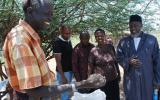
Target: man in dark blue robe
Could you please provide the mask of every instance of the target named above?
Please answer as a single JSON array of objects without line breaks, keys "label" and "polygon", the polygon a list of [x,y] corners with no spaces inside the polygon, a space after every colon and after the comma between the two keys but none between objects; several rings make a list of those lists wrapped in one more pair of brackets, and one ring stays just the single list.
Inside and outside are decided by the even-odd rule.
[{"label": "man in dark blue robe", "polygon": [[160,62],[159,55],[159,48],[157,40],[154,36],[145,33],[141,30],[142,28],[142,20],[140,16],[138,15],[131,15],[130,18],[129,23],[130,35],[121,39],[118,45],[117,50],[117,55],[119,59],[119,64],[123,67],[124,71],[124,90],[126,98],[126,100],[152,100],[154,86],[159,86],[160,84],[160,67],[158,63]]}]

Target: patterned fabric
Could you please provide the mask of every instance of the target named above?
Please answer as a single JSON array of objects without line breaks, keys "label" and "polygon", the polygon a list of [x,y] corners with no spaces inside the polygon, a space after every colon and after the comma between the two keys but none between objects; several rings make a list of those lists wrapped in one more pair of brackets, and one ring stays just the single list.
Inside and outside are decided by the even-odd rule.
[{"label": "patterned fabric", "polygon": [[91,68],[93,73],[99,73],[105,76],[106,78],[107,83],[109,81],[111,81],[117,78],[118,73],[116,67],[116,59],[114,53],[114,52],[110,46],[111,45],[106,45],[102,47],[98,46],[95,47],[91,50],[89,58],[89,64],[93,65],[93,68]]},{"label": "patterned fabric", "polygon": [[38,35],[31,27],[31,26],[24,21],[22,20],[20,20],[18,25],[11,30],[6,37],[6,39],[3,48],[5,61],[7,73],[8,75],[9,81],[12,87],[18,91],[25,92],[24,89],[29,89],[41,86],[45,86],[52,85],[53,83],[55,74],[50,71],[48,64],[45,58],[45,55],[40,45],[40,39]]},{"label": "patterned fabric", "polygon": [[85,46],[80,43],[78,44],[74,47],[74,48],[72,56],[72,67],[74,74],[74,75],[76,79],[76,81],[79,81],[87,79],[88,75],[88,57],[91,50],[94,46],[94,45],[90,43],[86,46]]}]

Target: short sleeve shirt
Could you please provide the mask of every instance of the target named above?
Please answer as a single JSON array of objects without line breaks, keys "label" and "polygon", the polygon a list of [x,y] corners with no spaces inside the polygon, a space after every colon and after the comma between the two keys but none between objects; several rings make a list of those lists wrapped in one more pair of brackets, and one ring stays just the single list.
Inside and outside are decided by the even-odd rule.
[{"label": "short sleeve shirt", "polygon": [[89,60],[89,64],[92,64],[93,66],[93,72],[95,73],[99,73],[105,76],[106,76],[106,81],[110,81],[116,78],[118,74],[117,73],[116,65],[115,60],[115,58],[113,52],[109,51],[112,49],[108,46],[110,45],[106,45],[102,47],[97,46],[93,48],[92,49],[90,53]]},{"label": "short sleeve shirt", "polygon": [[73,49],[72,46],[71,41],[65,41],[63,40],[59,37],[57,37],[53,44],[53,51],[56,55],[56,53],[61,53],[61,60],[62,68],[64,72],[71,71],[72,71],[72,53]]},{"label": "short sleeve shirt", "polygon": [[26,92],[23,90],[28,89],[35,88],[41,86],[48,86],[53,84],[54,78],[54,73],[51,72],[49,68],[48,64],[46,60],[45,55],[40,45],[40,39],[38,33],[36,33],[28,23],[22,20],[20,20],[19,24],[10,31],[7,35],[4,43],[3,50],[4,57],[7,73],[10,84],[12,87],[13,88],[17,91]]}]

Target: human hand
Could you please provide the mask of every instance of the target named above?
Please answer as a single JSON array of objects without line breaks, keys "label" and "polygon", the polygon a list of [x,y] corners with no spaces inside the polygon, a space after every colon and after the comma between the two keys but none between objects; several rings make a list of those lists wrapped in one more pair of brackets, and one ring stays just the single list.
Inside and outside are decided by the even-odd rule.
[{"label": "human hand", "polygon": [[139,60],[137,56],[132,56],[129,60],[129,64],[133,66],[133,67],[137,67],[137,68],[142,64],[140,60]]},{"label": "human hand", "polygon": [[60,77],[62,78],[61,83],[63,84],[67,84],[68,82],[65,76]]}]

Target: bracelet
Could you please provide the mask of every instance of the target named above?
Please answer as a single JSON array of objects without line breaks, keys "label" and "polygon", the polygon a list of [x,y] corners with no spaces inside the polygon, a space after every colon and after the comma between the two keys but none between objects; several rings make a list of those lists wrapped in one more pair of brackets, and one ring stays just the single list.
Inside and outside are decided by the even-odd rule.
[{"label": "bracelet", "polygon": [[77,90],[75,86],[75,84],[71,84],[73,92],[76,92]]}]

